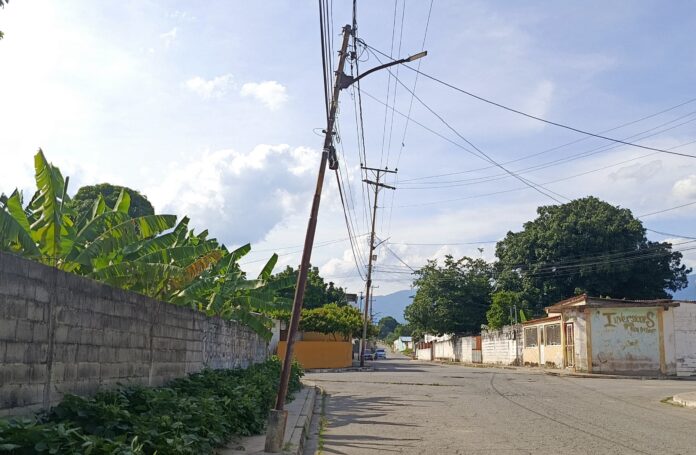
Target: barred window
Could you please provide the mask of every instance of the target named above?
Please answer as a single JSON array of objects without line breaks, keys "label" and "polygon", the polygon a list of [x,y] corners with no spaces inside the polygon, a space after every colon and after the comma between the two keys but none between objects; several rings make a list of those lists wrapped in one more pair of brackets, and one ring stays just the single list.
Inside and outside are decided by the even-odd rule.
[{"label": "barred window", "polygon": [[561,345],[561,333],[560,324],[553,324],[545,326],[546,334],[545,338],[546,340],[546,345]]},{"label": "barred window", "polygon": [[524,343],[525,347],[536,347],[537,345],[537,327],[533,327],[529,328],[525,328],[524,331]]}]

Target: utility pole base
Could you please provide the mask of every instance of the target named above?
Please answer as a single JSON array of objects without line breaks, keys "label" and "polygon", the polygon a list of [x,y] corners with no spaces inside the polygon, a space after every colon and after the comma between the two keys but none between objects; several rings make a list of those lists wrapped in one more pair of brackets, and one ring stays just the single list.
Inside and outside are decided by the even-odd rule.
[{"label": "utility pole base", "polygon": [[285,430],[287,419],[287,411],[285,410],[279,411],[274,409],[270,411],[268,421],[264,451],[272,453],[278,453],[282,452],[284,439]]}]

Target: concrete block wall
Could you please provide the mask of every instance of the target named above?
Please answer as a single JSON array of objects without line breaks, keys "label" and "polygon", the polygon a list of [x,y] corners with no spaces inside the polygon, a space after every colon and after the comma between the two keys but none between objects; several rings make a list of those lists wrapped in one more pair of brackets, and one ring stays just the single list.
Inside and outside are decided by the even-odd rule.
[{"label": "concrete block wall", "polygon": [[457,346],[458,360],[465,363],[472,363],[477,362],[481,359],[475,359],[473,350],[476,344],[475,337],[459,337],[457,341]]},{"label": "concrete block wall", "polygon": [[208,317],[199,312],[162,302],[134,293],[125,291],[5,253],[0,253],[0,416],[24,414],[54,405],[67,393],[89,395],[100,389],[127,382],[156,386],[174,378],[206,368],[225,368],[244,367],[264,360],[267,355],[267,343],[250,329],[237,323]]},{"label": "concrete block wall", "polygon": [[681,302],[679,307],[670,309],[673,313],[676,362],[676,372],[677,376],[696,376],[696,303],[688,302]]},{"label": "concrete block wall", "polygon": [[482,359],[483,363],[493,364],[514,365],[519,364],[522,358],[522,330],[520,325],[515,326],[506,326],[499,330],[487,331],[483,331],[481,335],[482,351]]},{"label": "concrete block wall", "polygon": [[455,354],[455,345],[457,338],[450,338],[452,339],[441,341],[434,341],[433,344],[434,357],[438,360],[447,360],[454,361],[458,360]]}]

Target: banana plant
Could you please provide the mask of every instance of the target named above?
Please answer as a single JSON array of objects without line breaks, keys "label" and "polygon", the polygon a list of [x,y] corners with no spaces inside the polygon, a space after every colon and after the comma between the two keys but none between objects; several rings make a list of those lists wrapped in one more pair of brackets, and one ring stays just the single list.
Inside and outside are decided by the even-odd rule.
[{"label": "banana plant", "polygon": [[290,302],[278,296],[277,291],[293,285],[292,280],[286,282],[279,280],[272,282],[269,279],[278,259],[277,254],[272,255],[256,279],[248,279],[238,263],[239,259],[248,254],[251,249],[250,245],[246,244],[229,253],[214,267],[173,297],[172,301],[178,304],[192,307],[212,315],[235,320],[249,327],[266,338],[270,338],[273,320],[267,315],[275,311],[289,308]]},{"label": "banana plant", "polygon": [[130,196],[123,190],[113,208],[109,207],[100,195],[95,202],[89,219],[75,220],[76,214],[69,209],[68,178],[64,178],[58,168],[47,161],[43,151],[39,150],[34,159],[37,192],[24,208],[22,194],[16,190],[8,197],[0,194],[0,249],[43,262],[66,271],[88,276],[107,283],[177,304],[193,307],[208,314],[236,320],[249,326],[263,336],[269,337],[272,320],[265,314],[289,307],[290,302],[276,295],[278,290],[292,286],[294,280],[268,280],[278,259],[274,253],[256,279],[248,279],[237,262],[251,250],[249,243],[231,252],[214,239],[209,239],[207,230],[197,234],[188,228],[189,219],[185,217],[177,224],[175,215],[149,215],[133,218],[128,215]]}]

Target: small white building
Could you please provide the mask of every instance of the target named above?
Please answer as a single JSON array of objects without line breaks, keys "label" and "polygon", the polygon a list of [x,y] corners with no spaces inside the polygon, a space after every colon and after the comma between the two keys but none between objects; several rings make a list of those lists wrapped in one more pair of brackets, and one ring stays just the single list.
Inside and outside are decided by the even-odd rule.
[{"label": "small white building", "polygon": [[413,344],[412,337],[408,336],[402,336],[393,342],[394,351],[401,352],[407,349],[413,349]]}]

